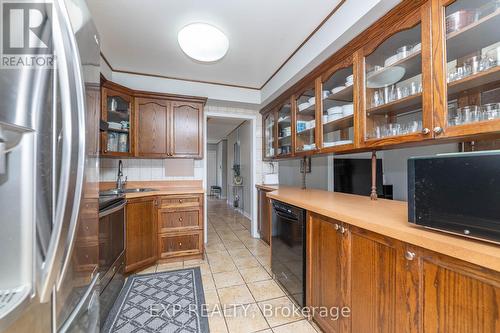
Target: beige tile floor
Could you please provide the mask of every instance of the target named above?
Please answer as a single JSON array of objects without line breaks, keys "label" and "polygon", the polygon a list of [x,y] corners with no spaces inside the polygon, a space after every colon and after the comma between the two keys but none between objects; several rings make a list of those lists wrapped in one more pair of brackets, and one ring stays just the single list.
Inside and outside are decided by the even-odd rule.
[{"label": "beige tile floor", "polygon": [[[192,260],[151,266],[140,273],[147,273],[158,272],[190,267],[200,267],[202,277],[206,303],[211,314],[209,318],[210,333],[250,333],[254,332],[269,333],[311,333],[322,332],[317,326],[299,315],[283,316],[278,310],[274,316],[263,310],[267,307],[275,308],[292,307],[292,302],[285,294],[278,284],[272,280],[270,265],[270,247],[261,240],[252,238],[249,231],[251,221],[234,210],[221,200],[209,199],[208,204],[208,241],[206,245],[206,258],[202,260]],[[230,304],[226,311],[222,311],[224,304]]]}]

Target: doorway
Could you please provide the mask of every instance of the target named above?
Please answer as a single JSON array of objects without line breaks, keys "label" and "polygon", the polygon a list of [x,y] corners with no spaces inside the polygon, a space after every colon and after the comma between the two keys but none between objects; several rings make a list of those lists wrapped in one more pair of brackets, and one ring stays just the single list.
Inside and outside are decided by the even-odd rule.
[{"label": "doorway", "polygon": [[[249,237],[258,237],[256,220],[257,210],[255,182],[256,178],[256,140],[255,136],[257,115],[230,114],[225,112],[215,112],[207,111],[205,115],[206,119],[205,141],[207,150],[206,157],[204,161],[206,173],[204,183],[207,194],[206,199],[206,222],[209,215],[213,218],[220,212],[221,218],[229,212],[239,214],[242,224],[246,226]],[[216,192],[211,191],[213,184],[220,188],[220,195]]]}]

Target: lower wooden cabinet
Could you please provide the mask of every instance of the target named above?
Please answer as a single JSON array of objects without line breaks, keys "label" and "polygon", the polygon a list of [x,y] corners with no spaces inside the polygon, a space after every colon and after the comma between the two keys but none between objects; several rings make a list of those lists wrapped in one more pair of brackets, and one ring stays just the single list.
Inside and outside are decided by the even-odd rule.
[{"label": "lower wooden cabinet", "polygon": [[130,272],[153,264],[157,259],[157,219],[156,198],[152,197],[144,197],[146,198],[129,199],[126,208],[126,272]]},{"label": "lower wooden cabinet", "polygon": [[409,333],[416,332],[435,333],[442,332],[465,333],[500,332],[500,273],[492,271],[424,249],[328,218],[308,212],[307,227],[307,305],[317,307],[350,307],[350,316],[337,318],[314,316],[314,321],[326,332],[374,333],[378,332]]},{"label": "lower wooden cabinet", "polygon": [[189,232],[184,232],[160,234],[159,237],[159,242],[158,246],[159,256],[160,259],[165,259],[189,255],[194,255],[201,254],[203,250],[203,231],[194,231]]},{"label": "lower wooden cabinet", "polygon": [[263,189],[258,189],[258,229],[261,239],[268,244],[270,244],[271,234],[271,212],[270,201],[266,195],[269,192]]},{"label": "lower wooden cabinet", "polygon": [[[343,304],[342,289],[342,283],[343,269],[342,265],[343,239],[342,235],[338,232],[339,224],[329,219],[313,214],[308,215],[307,232],[307,241],[308,246],[307,267],[307,271],[308,289],[306,290],[307,304],[313,307],[338,307]],[[323,317],[317,312],[313,319],[326,331],[331,332],[340,332],[340,321],[330,316]]]},{"label": "lower wooden cabinet", "polygon": [[126,272],[130,272],[145,268],[162,259],[177,259],[185,256],[194,257],[203,255],[204,245],[203,204],[203,194],[187,194],[185,195],[175,195],[130,199],[127,204],[126,223]]}]

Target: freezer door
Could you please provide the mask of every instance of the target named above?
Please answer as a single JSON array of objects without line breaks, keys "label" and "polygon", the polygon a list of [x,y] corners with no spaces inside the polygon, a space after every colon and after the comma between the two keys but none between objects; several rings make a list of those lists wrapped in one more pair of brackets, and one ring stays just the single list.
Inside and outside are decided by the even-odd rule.
[{"label": "freezer door", "polygon": [[86,4],[84,0],[58,0],[61,17],[61,31],[68,31],[69,46],[72,68],[74,74],[71,88],[71,92],[76,100],[83,103],[77,103],[78,108],[83,107],[85,142],[82,164],[78,166],[84,170],[81,194],[76,224],[71,225],[65,241],[65,252],[63,265],[57,281],[54,306],[55,320],[55,325],[58,330],[74,326],[71,321],[80,318],[74,316],[75,309],[77,309],[85,292],[89,290],[97,275],[99,261],[98,224],[99,163],[98,154],[99,150],[98,143],[100,107],[100,55],[97,32]]}]

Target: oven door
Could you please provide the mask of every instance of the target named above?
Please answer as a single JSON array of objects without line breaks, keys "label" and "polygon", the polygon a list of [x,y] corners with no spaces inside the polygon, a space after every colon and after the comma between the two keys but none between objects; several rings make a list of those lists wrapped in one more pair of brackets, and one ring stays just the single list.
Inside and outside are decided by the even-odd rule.
[{"label": "oven door", "polygon": [[114,273],[112,269],[110,269],[121,256],[123,256],[125,248],[125,209],[126,201],[123,200],[107,208],[99,213],[99,270],[101,278],[100,282],[101,288],[104,288],[112,277]]},{"label": "oven door", "polygon": [[272,270],[275,280],[279,282],[300,307],[305,305],[305,290],[304,286],[305,278],[305,221],[302,213],[296,214],[289,214],[286,209],[283,210],[275,206],[273,209],[273,225],[272,248]]}]

